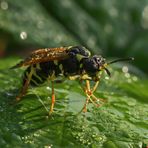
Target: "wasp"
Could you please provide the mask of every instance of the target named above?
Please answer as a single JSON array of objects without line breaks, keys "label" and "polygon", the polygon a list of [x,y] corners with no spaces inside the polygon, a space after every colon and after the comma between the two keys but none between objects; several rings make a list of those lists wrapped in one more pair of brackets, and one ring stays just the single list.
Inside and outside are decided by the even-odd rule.
[{"label": "wasp", "polygon": [[[100,81],[102,71],[105,71],[110,78],[111,74],[107,67],[111,64],[116,62],[121,61],[133,60],[133,58],[124,58],[115,60],[110,62],[106,62],[106,59],[104,58],[100,55],[95,55],[91,56],[91,54],[89,50],[82,46],[68,46],[70,47],[48,48],[40,49],[36,50],[30,54],[27,58],[23,60],[16,65],[12,67],[12,69],[21,67],[25,66],[27,67],[24,73],[23,77],[23,81],[22,88],[19,95],[16,97],[16,101],[20,101],[21,99],[27,92],[29,85],[34,86],[38,86],[46,81],[50,81],[51,83],[52,94],[51,95],[51,104],[49,114],[53,112],[55,101],[54,83],[59,76],[62,76],[68,79],[73,80],[79,80],[80,83],[86,95],[86,101],[82,110],[85,111],[87,110],[87,105],[90,101],[91,102],[97,106],[98,106],[102,103],[95,103],[98,102],[102,102],[102,100],[98,98],[93,94],[96,90]],[[94,84],[91,88],[90,81],[94,81]]]}]

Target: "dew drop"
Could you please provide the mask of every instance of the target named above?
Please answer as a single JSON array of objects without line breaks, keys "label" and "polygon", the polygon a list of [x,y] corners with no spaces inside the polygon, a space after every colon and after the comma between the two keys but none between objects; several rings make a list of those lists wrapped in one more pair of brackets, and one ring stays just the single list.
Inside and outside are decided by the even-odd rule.
[{"label": "dew drop", "polygon": [[112,25],[108,24],[106,24],[104,28],[104,29],[106,33],[110,33],[114,30],[113,29]]},{"label": "dew drop", "polygon": [[142,26],[145,30],[146,29],[148,28],[148,5],[146,6],[145,7],[142,13]]},{"label": "dew drop", "polygon": [[44,148],[50,148],[54,145],[47,145],[49,146],[44,146]]},{"label": "dew drop", "polygon": [[130,74],[129,73],[125,73],[125,77],[128,78],[130,78]]},{"label": "dew drop", "polygon": [[131,83],[133,81],[130,79],[128,79],[128,83]]},{"label": "dew drop", "polygon": [[134,75],[132,79],[134,80],[132,81],[137,81],[139,79],[135,76]]},{"label": "dew drop", "polygon": [[13,94],[8,92],[7,93],[6,92],[7,96],[13,96]]},{"label": "dew drop", "polygon": [[118,15],[118,10],[114,7],[113,7],[109,10],[109,14],[113,17],[117,17]]},{"label": "dew drop", "polygon": [[37,26],[39,29],[43,29],[44,28],[44,24],[43,21],[39,21],[37,24]]},{"label": "dew drop", "polygon": [[49,85],[48,87],[46,87],[47,90],[51,90],[50,89]]},{"label": "dew drop", "polygon": [[0,112],[3,112],[4,110],[4,108],[0,106]]},{"label": "dew drop", "polygon": [[107,80],[109,80],[109,77],[107,76],[104,78]]},{"label": "dew drop", "polygon": [[2,1],[0,4],[1,9],[6,10],[8,9],[8,3],[6,1]]},{"label": "dew drop", "polygon": [[20,38],[23,40],[27,39],[27,33],[23,31],[20,33]]},{"label": "dew drop", "polygon": [[124,73],[128,73],[128,67],[127,66],[123,66],[122,69],[122,70]]}]

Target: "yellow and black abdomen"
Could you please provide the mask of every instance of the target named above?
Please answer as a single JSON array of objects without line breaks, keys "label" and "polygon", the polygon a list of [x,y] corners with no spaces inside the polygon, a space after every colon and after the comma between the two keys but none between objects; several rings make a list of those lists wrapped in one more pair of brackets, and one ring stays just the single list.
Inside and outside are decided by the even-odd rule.
[{"label": "yellow and black abdomen", "polygon": [[51,78],[51,79],[58,76],[61,72],[61,71],[58,66],[59,65],[54,64],[54,62],[52,61],[48,61],[50,62],[45,62],[32,65],[34,66],[29,66],[26,70],[24,74],[24,81],[26,80],[30,72],[33,71],[33,73],[30,81],[30,85],[35,86],[37,86],[44,83],[46,80]]},{"label": "yellow and black abdomen", "polygon": [[66,77],[75,75],[79,75],[80,73],[80,62],[74,57],[74,58],[72,57],[67,59],[58,61],[54,60],[55,61],[44,62],[32,65],[27,68],[24,74],[24,82],[28,77],[30,72],[33,71],[32,74],[32,76],[30,80],[30,85],[35,86],[37,86],[44,83],[47,79],[52,80],[56,79],[59,75],[62,75]]}]

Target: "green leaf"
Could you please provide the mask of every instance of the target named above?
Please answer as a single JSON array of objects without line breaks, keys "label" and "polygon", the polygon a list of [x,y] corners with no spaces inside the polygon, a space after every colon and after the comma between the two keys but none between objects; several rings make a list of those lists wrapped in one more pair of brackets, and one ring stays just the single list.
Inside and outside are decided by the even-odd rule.
[{"label": "green leaf", "polygon": [[[50,97],[51,91],[49,84],[46,84],[36,88],[30,88],[28,94],[23,98],[21,102],[14,104],[15,98],[18,94],[21,84],[21,77],[23,70],[19,69],[15,70],[5,69],[2,70],[0,66],[1,70],[0,75],[0,116],[1,120],[0,125],[0,147],[48,147],[50,146],[57,147],[109,147],[113,148],[120,147],[142,147],[142,145],[147,143],[148,135],[148,102],[147,98],[148,80],[140,80],[136,75],[130,75],[130,77],[125,77],[127,75],[116,70],[112,71],[112,79],[107,79],[103,76],[101,83],[96,93],[96,96],[107,100],[102,107],[96,107],[90,103],[88,106],[88,113],[79,113],[85,102],[85,95],[76,81],[66,81],[61,84],[55,84],[56,100],[55,106],[53,114],[49,118],[48,113],[51,101]],[[6,62],[8,63],[9,59],[0,60],[1,65]],[[15,60],[10,59],[10,63],[15,63]]]},{"label": "green leaf", "polygon": [[[127,0],[114,1],[100,0],[48,0],[44,1],[40,0],[27,0],[23,1],[17,0],[0,0],[0,57],[8,54],[11,56],[0,60],[0,147],[19,147],[30,148],[42,147],[46,148],[51,147],[62,148],[76,147],[108,148],[142,148],[148,145],[148,83],[147,74],[143,73],[148,71],[146,62],[148,57],[147,46],[148,35],[147,30],[148,26],[147,19],[147,0],[140,1],[138,0],[131,1]],[[24,69],[9,70],[9,68],[17,63],[21,59],[12,56],[20,53],[22,56],[26,55],[26,49],[30,50],[35,48],[54,47],[66,46],[79,44],[85,46],[93,52],[91,53],[101,54],[105,57],[109,58],[116,57],[135,57],[133,64],[139,68],[129,65],[130,73],[125,73],[121,72],[121,68],[126,65],[124,62],[123,65],[117,64],[111,70],[112,76],[110,79],[104,75],[101,80],[100,84],[95,94],[99,98],[103,98],[106,102],[100,107],[95,107],[93,104],[89,103],[87,113],[80,113],[85,101],[86,97],[77,81],[65,81],[61,84],[55,84],[56,101],[53,115],[49,117],[48,114],[51,102],[51,89],[48,83],[36,88],[30,88],[27,94],[19,103],[15,103],[15,99],[21,89],[22,83],[22,77]]]}]

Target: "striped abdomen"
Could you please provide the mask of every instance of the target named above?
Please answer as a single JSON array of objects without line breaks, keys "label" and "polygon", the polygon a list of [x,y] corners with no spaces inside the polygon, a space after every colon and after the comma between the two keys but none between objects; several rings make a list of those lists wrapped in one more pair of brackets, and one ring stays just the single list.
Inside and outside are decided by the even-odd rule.
[{"label": "striped abdomen", "polygon": [[58,61],[53,61],[45,62],[32,65],[34,66],[29,66],[26,70],[24,74],[24,82],[27,78],[29,73],[30,73],[32,67],[33,69],[33,74],[30,83],[32,86],[36,86],[43,83],[48,79],[54,80],[57,77],[61,74],[62,74],[66,77],[81,73],[79,71],[80,62],[75,58],[67,58],[69,59]]}]

